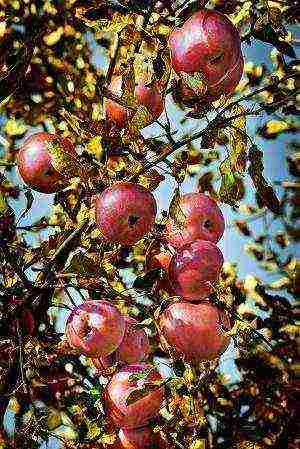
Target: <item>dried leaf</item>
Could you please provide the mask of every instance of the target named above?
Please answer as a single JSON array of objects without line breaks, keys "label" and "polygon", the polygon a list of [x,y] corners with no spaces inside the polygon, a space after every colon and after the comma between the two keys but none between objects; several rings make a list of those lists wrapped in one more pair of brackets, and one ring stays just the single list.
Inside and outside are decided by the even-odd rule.
[{"label": "dried leaf", "polygon": [[24,194],[26,198],[26,207],[21,214],[18,220],[18,224],[30,210],[32,206],[34,199],[34,197],[32,191],[29,189],[27,189],[24,193]]},{"label": "dried leaf", "polygon": [[186,218],[185,214],[184,214],[180,205],[181,201],[181,196],[180,192],[179,187],[177,187],[174,192],[174,194],[171,201],[169,209],[169,216],[176,221],[177,225],[181,226],[184,225]]},{"label": "dried leaf", "polygon": [[258,195],[262,203],[271,211],[276,214],[281,214],[281,206],[280,202],[275,193],[272,187],[263,176],[263,172],[264,168],[263,163],[263,153],[256,147],[252,147],[249,153],[250,166],[248,170],[250,176],[256,189]]},{"label": "dried leaf", "polygon": [[[232,169],[239,173],[243,173],[245,169],[246,165],[247,153],[247,145],[248,141],[246,131],[246,117],[242,115],[233,120],[232,120],[231,124],[233,128],[230,132],[230,138],[229,142],[230,146],[230,153],[229,155]],[[245,110],[242,106],[236,105],[232,110],[233,115],[237,115],[242,114]]]},{"label": "dried leaf", "polygon": [[151,122],[152,118],[152,114],[151,114],[146,106],[140,105],[137,109],[130,121],[128,127],[131,133],[135,135],[136,134],[138,134],[140,130],[146,127]]},{"label": "dried leaf", "polygon": [[53,139],[48,145],[48,150],[51,157],[51,161],[53,168],[66,178],[74,178],[78,177],[84,179],[89,179],[89,173],[85,166],[69,153],[67,152],[60,146],[59,141],[55,142]]},{"label": "dried leaf", "polygon": [[154,169],[150,169],[152,170],[148,170],[145,174],[139,176],[138,181],[139,184],[143,186],[147,189],[153,191],[151,190],[155,190],[158,187],[161,182],[165,180],[165,177],[158,172],[158,171]]},{"label": "dried leaf", "polygon": [[145,397],[152,391],[159,389],[161,385],[161,380],[160,383],[148,383],[144,385],[141,387],[139,387],[134,390],[130,392],[126,399],[126,405],[130,405],[140,400]]}]

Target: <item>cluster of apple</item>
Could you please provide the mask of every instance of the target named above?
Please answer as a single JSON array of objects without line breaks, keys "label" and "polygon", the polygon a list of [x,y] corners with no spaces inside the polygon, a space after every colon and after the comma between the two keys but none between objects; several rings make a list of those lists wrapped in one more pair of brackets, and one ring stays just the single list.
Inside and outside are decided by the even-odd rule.
[{"label": "cluster of apple", "polygon": [[[127,316],[123,316],[113,304],[106,300],[100,301],[87,301],[72,311],[66,327],[66,334],[70,345],[86,356],[92,358],[94,366],[105,375],[105,369],[116,363],[121,367],[112,377],[105,389],[104,398],[107,415],[112,422],[119,429],[119,440],[117,447],[129,449],[146,449],[155,443],[162,449],[163,442],[158,442],[159,437],[152,433],[148,423],[151,418],[157,414],[162,405],[164,398],[164,387],[156,388],[140,399],[131,403],[127,403],[130,394],[146,382],[160,381],[161,377],[157,370],[152,366],[142,361],[149,356],[149,343],[147,335],[144,330],[137,327],[137,321]],[[145,371],[149,372],[143,377]],[[143,380],[139,380],[141,374]]]},{"label": "cluster of apple", "polygon": [[[218,278],[223,262],[222,254],[215,243],[220,239],[224,230],[224,222],[222,214],[214,200],[203,194],[195,193],[184,195],[181,200],[180,207],[186,222],[179,224],[171,218],[166,227],[164,238],[176,251],[173,255],[167,252],[158,256],[158,262],[163,260],[162,267],[168,270],[170,287],[181,300],[167,307],[160,316],[159,327],[170,348],[187,361],[197,363],[215,358],[227,347],[229,339],[222,324],[228,325],[228,318],[221,316],[219,310],[206,299],[213,288],[213,282]],[[161,379],[156,369],[143,362],[149,356],[149,342],[145,332],[137,327],[137,322],[132,318],[122,316],[116,307],[106,300],[100,301],[86,301],[72,312],[68,320],[66,335],[71,346],[87,356],[93,358],[95,366],[103,369],[116,362],[122,366],[112,377],[105,390],[105,400],[108,416],[120,430],[119,435],[124,448],[147,448],[145,441],[150,441],[150,430],[147,426],[148,420],[157,414],[164,400],[164,388],[160,387],[149,391],[146,396],[131,404],[125,403],[130,393],[145,383]],[[156,204],[151,192],[136,184],[127,182],[120,182],[102,192],[96,199],[97,223],[105,240],[125,245],[133,245],[139,240],[152,228],[156,213]],[[143,373],[150,368],[149,375],[144,378]]]},{"label": "cluster of apple", "polygon": [[[214,359],[224,351],[230,341],[225,330],[230,326],[228,317],[211,304],[209,297],[219,276],[223,262],[223,256],[216,244],[224,233],[224,220],[221,212],[214,200],[204,194],[194,193],[181,196],[179,207],[183,220],[169,219],[162,240],[173,252],[165,251],[154,255],[155,263],[167,272],[167,290],[180,300],[170,305],[161,313],[158,324],[163,344],[167,343],[167,349],[191,363]],[[104,298],[100,301],[87,301],[74,309],[67,322],[66,333],[69,344],[87,357],[92,358],[95,366],[102,369],[117,362],[119,367],[106,386],[104,398],[107,414],[119,431],[119,446],[128,449],[144,449],[152,447],[163,447],[163,442],[157,440],[147,424],[160,410],[165,394],[163,385],[157,384],[162,378],[154,367],[145,362],[150,352],[148,338],[144,330],[138,328],[138,323],[132,318],[123,316],[111,302]],[[180,27],[172,31],[169,40],[172,67],[177,75],[177,81],[182,101],[189,102],[195,98],[201,101],[211,102],[232,92],[241,78],[243,67],[243,60],[238,32],[226,17],[216,12],[204,8],[194,14]],[[117,182],[94,197],[96,223],[105,241],[131,247],[147,234],[154,225],[157,209],[155,200],[151,192],[137,184],[129,182]],[[53,166],[53,150],[58,147],[65,153],[77,159],[75,147],[70,141],[43,131],[28,138],[18,153],[18,169],[22,178],[31,188],[44,193],[56,192],[63,188],[67,178]],[[163,110],[163,90],[156,82],[148,85],[138,84],[135,89],[135,97],[138,104],[146,106],[155,120]],[[133,112],[112,100],[107,100],[106,119],[123,129]],[[135,402],[128,401],[130,394],[144,385],[156,383],[157,387],[149,389],[148,393]],[[113,77],[110,88],[117,96],[122,96],[122,77]]]},{"label": "cluster of apple", "polygon": [[[179,27],[174,28],[170,35],[168,43],[171,59],[171,66],[177,77],[176,87],[173,93],[174,101],[187,106],[192,106],[196,104],[209,104],[217,100],[222,96],[228,96],[234,91],[242,76],[244,64],[240,39],[238,31],[227,17],[220,13],[203,7],[201,10],[195,13]],[[137,104],[146,107],[151,114],[152,122],[160,116],[164,108],[164,93],[166,86],[158,80],[147,84],[141,78],[136,86],[134,93]],[[124,128],[133,115],[132,111],[112,100],[108,100],[106,104],[106,118],[120,128]],[[118,74],[113,77],[109,88],[113,94],[119,97],[123,95],[122,82],[122,76]]]}]

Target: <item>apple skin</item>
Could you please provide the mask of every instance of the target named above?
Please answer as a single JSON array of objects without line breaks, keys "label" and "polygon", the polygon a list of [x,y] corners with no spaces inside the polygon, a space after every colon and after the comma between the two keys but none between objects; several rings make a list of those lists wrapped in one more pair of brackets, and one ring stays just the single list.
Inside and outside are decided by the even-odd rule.
[{"label": "apple skin", "polygon": [[171,61],[172,67],[179,76],[181,72],[188,73],[201,72],[210,85],[217,83],[236,63],[241,55],[241,44],[238,31],[227,17],[222,14],[215,11],[204,8],[194,14],[180,27],[174,29],[169,38],[169,45],[171,52]]},{"label": "apple skin", "polygon": [[[134,95],[136,100],[139,105],[146,106],[152,117],[152,121],[160,116],[164,108],[164,100],[162,95],[156,84],[152,84],[146,85],[141,83],[136,86]],[[125,128],[129,120],[133,117],[134,113],[132,110],[121,105],[110,99],[107,99],[106,104],[106,117],[109,122],[113,122],[118,128]],[[116,76],[111,80],[110,89],[112,93],[120,97],[122,94],[122,76]]]},{"label": "apple skin", "polygon": [[89,357],[96,357],[107,356],[116,350],[123,340],[125,331],[125,321],[123,317],[116,307],[106,300],[96,301],[86,301],[73,310],[68,319],[66,327],[66,335],[70,346],[81,351],[85,355]]},{"label": "apple skin", "polygon": [[201,193],[190,193],[182,196],[180,202],[180,209],[186,218],[184,224],[180,224],[178,225],[174,219],[170,219],[166,224],[165,239],[175,248],[179,248],[196,240],[206,240],[217,243],[223,235],[225,227],[224,219],[221,211],[217,204],[213,199],[206,195]]},{"label": "apple skin", "polygon": [[170,281],[176,294],[186,300],[191,301],[198,301],[207,297],[213,290],[212,282],[216,281],[219,276],[223,263],[223,257],[221,251],[213,242],[201,240],[196,241],[181,248],[174,254],[170,263],[169,272]]},{"label": "apple skin", "polygon": [[48,150],[48,147],[52,144],[57,144],[62,148],[64,152],[68,153],[74,157],[76,157],[76,153],[74,145],[69,140],[47,132],[39,132],[27,138],[20,149],[17,158],[17,165],[19,173],[24,182],[32,189],[40,192],[49,194],[61,190],[66,184],[66,178],[52,166],[51,155]]},{"label": "apple skin", "polygon": [[129,405],[126,405],[126,400],[130,393],[138,388],[140,381],[130,381],[131,375],[140,373],[150,368],[153,368],[146,380],[148,382],[162,379],[157,370],[147,363],[140,363],[128,365],[120,369],[112,378],[106,388],[104,396],[106,405],[107,413],[116,426],[125,429],[131,429],[145,426],[159,411],[162,405],[165,395],[165,390],[163,386],[152,391],[142,398]]},{"label": "apple skin", "polygon": [[[194,362],[199,362],[205,360],[212,360],[220,355],[228,347],[231,338],[225,334],[227,329],[230,329],[229,317],[205,300],[198,304],[194,304],[187,302],[179,302],[171,305],[161,314],[159,325],[161,333],[168,343],[175,351],[179,356],[183,357],[185,361]],[[221,326],[222,321],[225,324],[224,331]]]},{"label": "apple skin", "polygon": [[128,246],[134,245],[138,241],[148,232],[150,231],[154,223],[157,210],[156,202],[151,192],[139,185],[128,182],[120,182],[106,189],[99,195],[95,197],[95,201],[96,221],[104,239],[108,241]]}]

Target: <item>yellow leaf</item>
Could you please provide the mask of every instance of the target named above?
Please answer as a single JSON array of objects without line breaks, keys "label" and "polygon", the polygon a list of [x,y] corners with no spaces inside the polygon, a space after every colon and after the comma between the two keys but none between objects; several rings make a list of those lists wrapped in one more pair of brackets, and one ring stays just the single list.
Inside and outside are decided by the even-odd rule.
[{"label": "yellow leaf", "polygon": [[192,441],[189,447],[189,449],[206,449],[206,440],[204,439],[198,439],[193,441]]},{"label": "yellow leaf", "polygon": [[4,128],[5,133],[9,135],[10,136],[18,136],[23,134],[27,131],[28,127],[23,121],[22,119],[14,119],[14,118],[6,121]]},{"label": "yellow leaf", "polygon": [[9,402],[8,409],[14,413],[19,413],[21,409],[21,407],[18,401],[15,397],[12,397]]},{"label": "yellow leaf", "polygon": [[96,156],[98,160],[99,159],[100,159],[103,154],[102,139],[102,137],[101,136],[97,136],[90,139],[90,140],[87,145],[86,148],[88,152]]},{"label": "yellow leaf", "polygon": [[58,29],[52,32],[44,37],[44,43],[45,41],[46,45],[51,46],[55,45],[59,41],[62,36],[64,32],[64,31],[63,27],[59,27]]},{"label": "yellow leaf", "polygon": [[54,168],[62,175],[67,178],[74,178],[78,177],[83,179],[87,179],[88,175],[86,170],[83,164],[81,163],[74,157],[69,153],[64,150],[60,145],[58,140],[56,141],[52,140],[48,145],[48,151],[51,156],[51,161]]},{"label": "yellow leaf", "polygon": [[290,124],[282,120],[283,121],[276,120],[272,120],[266,123],[266,134],[270,136],[272,135],[276,135],[288,130],[291,128]]},{"label": "yellow leaf", "polygon": [[116,439],[116,434],[112,433],[114,434],[106,434],[102,435],[101,440],[102,443],[105,444],[110,445],[114,444],[114,443]]},{"label": "yellow leaf", "polygon": [[160,174],[157,170],[153,169],[146,172],[148,173],[141,175],[140,175],[138,179],[138,183],[146,188],[146,189],[151,190],[155,190],[159,185],[165,178],[164,176]]},{"label": "yellow leaf", "polygon": [[100,426],[95,422],[89,422],[88,425],[88,431],[86,435],[86,438],[89,439],[94,439],[100,436],[102,430]]}]

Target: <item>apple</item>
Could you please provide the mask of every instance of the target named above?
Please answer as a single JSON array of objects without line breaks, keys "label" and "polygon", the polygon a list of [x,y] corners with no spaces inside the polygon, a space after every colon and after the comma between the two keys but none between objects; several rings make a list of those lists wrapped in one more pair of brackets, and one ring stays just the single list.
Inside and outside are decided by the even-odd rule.
[{"label": "apple", "polygon": [[34,190],[47,194],[56,192],[62,189],[66,184],[66,177],[64,176],[55,169],[52,164],[52,157],[48,149],[53,145],[59,146],[64,152],[68,153],[74,157],[76,154],[75,148],[71,141],[65,138],[62,138],[57,135],[45,132],[39,132],[28,137],[22,145],[17,156],[17,165],[20,176],[27,185]]},{"label": "apple", "polygon": [[141,427],[134,429],[120,429],[119,434],[119,438],[121,442],[124,449],[161,449],[165,448],[165,445],[161,438],[159,434],[154,434],[150,427]]},{"label": "apple", "polygon": [[186,99],[199,98],[207,102],[217,100],[222,94],[227,95],[233,91],[241,78],[243,71],[243,58],[241,50],[241,43],[238,31],[229,19],[219,12],[204,8],[194,14],[180,27],[175,28],[172,32],[169,39],[169,45],[171,56],[171,64],[181,81],[179,88],[183,101]]},{"label": "apple", "polygon": [[110,242],[130,246],[135,244],[139,240],[148,232],[150,231],[154,223],[157,210],[156,202],[151,192],[138,184],[127,182],[120,182],[106,189],[99,195],[95,197],[95,203],[96,221],[104,239]]},{"label": "apple", "polygon": [[106,300],[95,301],[89,300],[76,307],[71,313],[68,319],[66,327],[66,336],[71,347],[77,349],[83,354],[89,357],[96,357],[107,356],[116,350],[122,342],[125,332],[125,321],[123,317],[116,307]]},{"label": "apple", "polygon": [[[150,391],[144,396],[132,403],[127,404],[126,401],[131,394],[147,382],[158,381],[162,379],[160,375],[156,369],[150,365],[145,363],[138,363],[129,365],[122,368],[113,376],[106,388],[105,395],[105,402],[108,415],[117,427],[125,429],[131,429],[141,427],[147,424],[159,411],[162,405],[164,398],[164,387],[162,386],[154,389]],[[145,371],[151,370],[146,378],[141,380],[137,380],[138,375],[142,375]],[[130,379],[133,375],[137,376],[134,380]]]},{"label": "apple", "polygon": [[185,222],[178,224],[174,219],[170,219],[166,225],[165,238],[174,248],[179,248],[196,240],[207,240],[216,243],[219,241],[223,234],[225,226],[224,219],[221,211],[216,202],[211,198],[209,196],[202,193],[191,193],[182,195],[179,206],[185,218]]},{"label": "apple", "polygon": [[170,281],[176,294],[186,300],[191,301],[198,301],[204,298],[213,291],[213,287],[212,283],[218,279],[223,263],[223,257],[221,251],[213,242],[201,240],[198,240],[177,250],[170,263],[169,272]]},{"label": "apple", "polygon": [[171,305],[163,311],[160,317],[159,325],[161,334],[173,350],[186,361],[191,362],[199,362],[205,360],[211,360],[219,356],[228,346],[230,338],[225,332],[231,328],[228,316],[207,301],[196,304],[181,301]]},{"label": "apple", "polygon": [[[157,85],[153,83],[147,85],[140,82],[135,88],[134,96],[137,104],[147,107],[147,108],[151,115],[151,121],[159,117],[163,111],[164,107],[164,99]],[[106,99],[106,119],[110,122],[114,123],[117,127],[122,128],[126,127],[126,126],[134,114],[133,110],[125,107],[110,99]],[[122,85],[123,81],[121,76],[114,76],[110,85],[110,91],[115,95],[121,98],[122,94]]]}]

